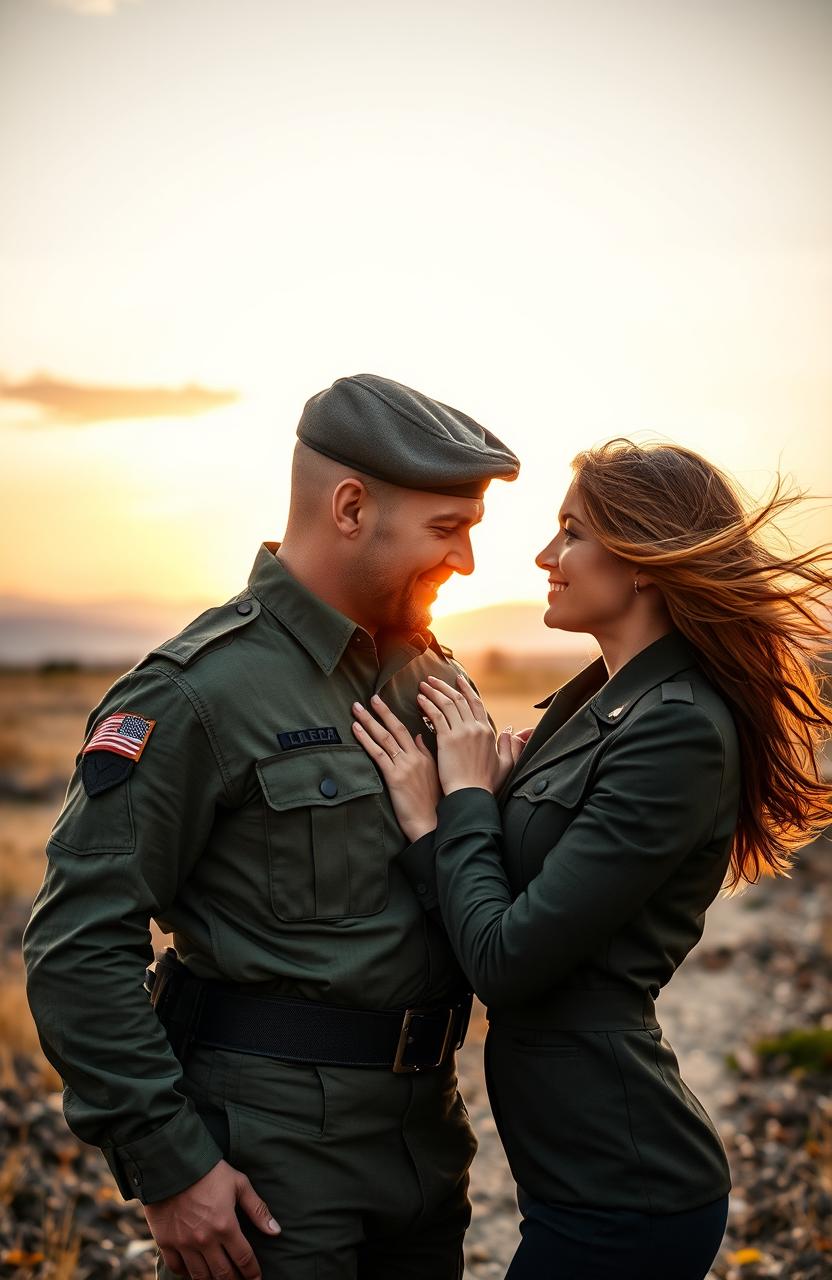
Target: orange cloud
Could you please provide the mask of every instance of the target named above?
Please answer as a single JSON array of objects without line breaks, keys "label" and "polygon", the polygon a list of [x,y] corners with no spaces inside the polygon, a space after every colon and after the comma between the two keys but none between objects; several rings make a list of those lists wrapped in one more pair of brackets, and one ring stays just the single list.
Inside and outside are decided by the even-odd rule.
[{"label": "orange cloud", "polygon": [[41,375],[16,384],[0,381],[0,399],[34,405],[41,411],[39,417],[27,425],[39,426],[56,424],[85,425],[114,420],[161,417],[192,417],[238,400],[237,391],[213,390],[192,384],[179,388],[142,388],[95,386],[77,384]]}]

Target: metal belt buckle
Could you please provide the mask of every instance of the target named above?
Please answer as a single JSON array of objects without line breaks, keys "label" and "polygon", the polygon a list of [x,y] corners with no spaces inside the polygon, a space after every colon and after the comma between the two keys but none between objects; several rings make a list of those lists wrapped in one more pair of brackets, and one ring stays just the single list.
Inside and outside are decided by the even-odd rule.
[{"label": "metal belt buckle", "polygon": [[416,1073],[424,1069],[437,1067],[442,1064],[446,1053],[451,1043],[455,1010],[452,1006],[447,1012],[447,1021],[442,1044],[439,1054],[435,1062],[411,1065],[404,1062],[404,1057],[410,1040],[409,1031],[413,1017],[435,1015],[438,1010],[426,1008],[413,1007],[405,1010],[395,1056],[392,1068],[394,1073]]}]

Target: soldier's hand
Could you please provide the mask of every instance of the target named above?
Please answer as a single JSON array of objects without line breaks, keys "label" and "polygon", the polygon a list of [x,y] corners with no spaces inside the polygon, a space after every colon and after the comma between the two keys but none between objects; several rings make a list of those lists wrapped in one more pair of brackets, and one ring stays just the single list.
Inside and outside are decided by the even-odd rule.
[{"label": "soldier's hand", "polygon": [[222,1159],[209,1173],[181,1192],[156,1203],[143,1206],[146,1219],[167,1267],[175,1273],[196,1280],[236,1280],[240,1275],[247,1280],[261,1280],[261,1270],[249,1243],[241,1232],[235,1211],[237,1204],[261,1231],[270,1235],[279,1234],[280,1228],[264,1201],[257,1195],[248,1178]]}]

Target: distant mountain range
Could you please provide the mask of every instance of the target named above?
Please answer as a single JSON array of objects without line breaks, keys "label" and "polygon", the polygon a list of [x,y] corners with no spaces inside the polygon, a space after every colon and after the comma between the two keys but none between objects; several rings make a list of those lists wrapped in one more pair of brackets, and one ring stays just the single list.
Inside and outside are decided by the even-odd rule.
[{"label": "distant mountain range", "polygon": [[[35,666],[50,662],[66,662],[87,665],[130,666],[154,646],[173,635],[208,606],[195,600],[174,603],[132,600],[67,603],[56,603],[0,594],[0,665]],[[542,604],[518,602],[498,604],[437,619],[433,628],[439,640],[464,658],[495,650],[511,654],[585,654],[593,648],[590,638],[548,631],[542,623]]]},{"label": "distant mountain range", "polygon": [[432,628],[440,642],[450,647],[462,656],[479,654],[489,651],[499,651],[511,654],[528,654],[543,655],[550,653],[561,657],[568,654],[579,656],[597,652],[597,646],[590,636],[548,630],[543,622],[545,603],[508,602],[445,616],[436,620]]},{"label": "distant mountain range", "polygon": [[205,603],[197,601],[170,603],[126,599],[91,602],[55,603],[6,595],[0,597],[0,663],[7,665],[37,665],[47,662],[76,662],[85,665],[131,665],[161,641],[178,632],[187,622],[205,609]]}]

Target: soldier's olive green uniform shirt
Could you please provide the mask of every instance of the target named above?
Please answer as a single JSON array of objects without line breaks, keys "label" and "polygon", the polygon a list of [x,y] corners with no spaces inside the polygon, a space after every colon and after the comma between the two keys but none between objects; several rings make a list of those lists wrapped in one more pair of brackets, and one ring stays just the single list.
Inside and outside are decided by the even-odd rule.
[{"label": "soldier's olive green uniform shirt", "polygon": [[152,1203],[189,1185],[213,1167],[222,1154],[178,1086],[182,1074],[143,986],[145,966],[153,959],[148,924],[151,917],[173,934],[178,952],[196,974],[256,990],[343,1006],[388,1009],[439,1002],[464,986],[443,930],[420,908],[418,877],[407,879],[403,839],[379,774],[351,732],[351,704],[379,692],[412,732],[431,737],[416,708],[417,683],[431,673],[452,680],[457,669],[430,635],[370,635],[303,587],[274,556],[275,544],[262,546],[245,591],[224,606],[210,610],[117,681],[88,719],[86,741],[106,716],[123,711],[155,723],[128,778],[90,797],[77,768],[48,845],[48,867],[24,941],[31,1003],[46,1052],[66,1082],[65,1112],[77,1135],[102,1147],[123,1193]]}]

